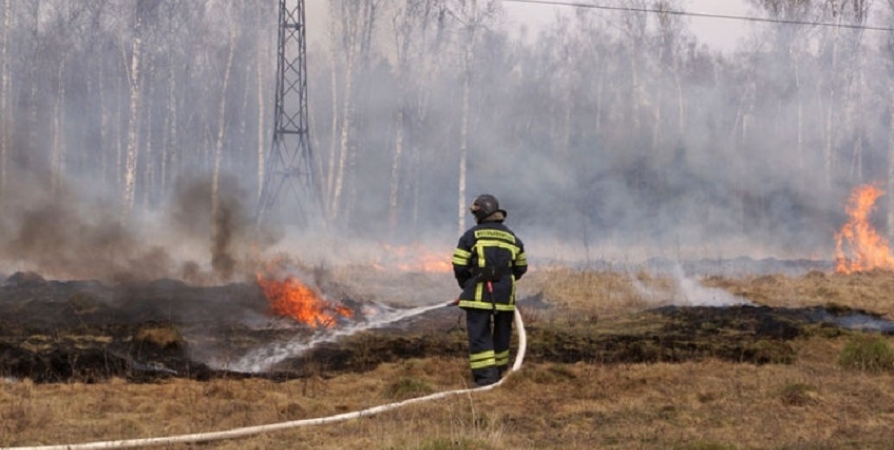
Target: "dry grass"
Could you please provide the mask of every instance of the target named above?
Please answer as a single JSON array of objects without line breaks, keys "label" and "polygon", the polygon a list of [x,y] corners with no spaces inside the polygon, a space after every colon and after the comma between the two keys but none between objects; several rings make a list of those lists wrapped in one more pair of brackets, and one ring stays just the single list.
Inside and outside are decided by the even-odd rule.
[{"label": "dry grass", "polygon": [[[368,418],[207,444],[201,448],[230,449],[553,449],[894,449],[894,370],[858,370],[839,363],[843,350],[855,340],[849,333],[833,337],[814,336],[793,341],[797,356],[792,364],[759,366],[710,360],[675,364],[528,364],[497,390],[420,404]],[[105,383],[36,385],[28,381],[0,382],[0,447],[84,442],[211,431],[344,413],[432,392],[467,387],[467,362],[462,358],[429,358],[382,365],[370,372],[282,382],[259,380],[168,381],[154,384],[130,384],[116,379]],[[849,276],[810,274],[803,277],[768,276],[745,279],[710,278],[705,283],[771,306],[840,305],[894,315],[894,301],[889,300],[894,274],[872,274]],[[622,322],[625,315],[651,306],[648,300],[638,297],[626,274],[560,271],[533,273],[528,287],[542,291],[546,300],[559,306],[548,319],[557,323],[583,317]],[[641,281],[659,288],[667,282],[640,273]],[[167,448],[192,448],[187,444]],[[894,339],[883,337],[890,347]]]}]

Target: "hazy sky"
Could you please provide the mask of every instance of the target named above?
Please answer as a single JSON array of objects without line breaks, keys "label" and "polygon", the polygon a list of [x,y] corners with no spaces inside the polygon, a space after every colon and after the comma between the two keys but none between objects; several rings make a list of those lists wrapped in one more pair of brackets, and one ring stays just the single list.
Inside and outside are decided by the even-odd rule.
[{"label": "hazy sky", "polygon": [[[713,18],[688,17],[691,28],[701,41],[718,49],[726,51],[734,49],[746,34],[749,25],[742,21]],[[523,26],[528,27],[530,35],[535,35],[539,26],[552,22],[556,14],[571,12],[573,7],[503,2],[506,13],[507,25],[510,31],[517,31]],[[682,7],[687,11],[711,14],[721,14],[742,16],[748,15],[753,9],[743,0],[685,0]],[[327,25],[327,5],[330,0],[305,0],[309,40],[312,45],[322,39]],[[601,0],[598,4],[613,6],[626,4],[621,0]],[[601,13],[609,16],[623,14],[615,11],[605,11]]]},{"label": "hazy sky", "polygon": [[[721,50],[732,50],[743,37],[747,30],[747,25],[743,21],[714,18],[708,18],[688,17],[691,29],[698,37],[703,42]],[[557,13],[561,14],[573,11],[573,7],[509,2],[504,2],[504,8],[507,14],[510,30],[514,30],[524,25],[528,26],[533,32],[541,24],[551,22]],[[687,11],[710,14],[720,14],[741,16],[748,15],[750,7],[744,0],[685,0],[681,9]],[[627,2],[616,0],[602,0],[590,2],[596,4],[610,6],[617,6],[626,4]],[[601,12],[605,17],[620,16],[623,12],[606,10]],[[310,0],[320,2],[325,0]]]}]

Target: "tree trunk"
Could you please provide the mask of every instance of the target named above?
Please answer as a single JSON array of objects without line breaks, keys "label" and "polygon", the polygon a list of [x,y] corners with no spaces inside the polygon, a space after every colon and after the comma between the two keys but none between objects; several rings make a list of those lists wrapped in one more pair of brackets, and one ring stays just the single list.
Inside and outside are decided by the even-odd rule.
[{"label": "tree trunk", "polygon": [[[258,108],[257,113],[258,118],[257,131],[257,155],[258,173],[256,198],[260,199],[263,188],[265,176],[266,150],[266,142],[265,137],[267,132],[265,119],[267,111],[265,84],[265,72],[264,67],[267,62],[268,52],[268,36],[263,27],[260,27],[256,58],[257,94],[257,104]],[[260,19],[263,15],[259,5],[259,23],[264,23]]]},{"label": "tree trunk", "polygon": [[334,220],[338,218],[345,175],[346,164],[351,157],[351,149],[350,142],[354,111],[354,82],[355,52],[359,30],[356,22],[361,19],[355,18],[353,22],[348,24],[346,50],[346,63],[342,105],[341,112],[341,128],[338,160],[329,212],[330,219]]},{"label": "tree trunk", "polygon": [[[888,75],[892,77],[892,81],[889,85],[889,119],[888,142],[887,186],[887,227],[889,240],[894,238],[894,75]],[[894,60],[890,62],[894,65]],[[894,9],[894,4],[891,8]]]},{"label": "tree trunk", "polygon": [[160,175],[161,179],[161,187],[162,191],[166,191],[169,178],[169,165],[176,148],[180,146],[179,139],[179,111],[177,85],[175,69],[175,65],[173,61],[169,61],[167,75],[168,93],[166,121],[165,127],[166,131],[166,141],[162,148]]},{"label": "tree trunk", "polygon": [[[330,60],[331,64],[330,79],[331,105],[330,142],[328,155],[327,172],[324,184],[325,188],[324,197],[326,200],[323,204],[330,205],[334,188],[335,171],[337,154],[337,149],[336,145],[338,132],[339,102],[338,95],[337,70],[337,54],[334,34],[332,35],[330,49]],[[335,20],[333,14],[333,21]]]},{"label": "tree trunk", "polygon": [[9,30],[11,26],[11,0],[4,0],[2,6],[3,10],[2,33],[0,37],[0,211],[4,203],[3,196],[6,192],[8,154],[10,142],[9,138],[11,117],[11,109],[9,105],[10,85],[9,44]]},{"label": "tree trunk", "polygon": [[462,234],[466,227],[465,221],[467,209],[466,190],[469,124],[473,58],[476,35],[478,5],[476,0],[471,0],[471,18],[469,22],[464,55],[464,65],[461,119],[459,159],[458,204],[458,235]]},{"label": "tree trunk", "polygon": [[109,157],[108,153],[109,145],[108,147],[109,132],[108,128],[109,120],[109,113],[105,88],[105,59],[100,55],[97,66],[98,90],[97,94],[98,98],[100,113],[100,143],[99,147],[100,155],[100,178],[104,183],[108,183],[109,169],[108,165]]},{"label": "tree trunk", "polygon": [[155,181],[155,161],[153,153],[153,115],[151,112],[154,107],[155,91],[154,87],[155,83],[151,81],[155,68],[155,59],[152,52],[148,52],[145,56],[146,69],[140,82],[141,86],[140,90],[146,94],[142,108],[150,113],[141,113],[144,118],[141,122],[143,128],[141,145],[144,150],[141,156],[144,162],[144,173],[142,179],[142,199],[141,203],[143,207],[151,205],[151,200],[154,195]]},{"label": "tree trunk", "polygon": [[133,211],[136,185],[137,164],[139,145],[140,112],[142,105],[142,98],[140,88],[140,75],[142,51],[142,17],[138,10],[135,16],[134,32],[130,62],[129,84],[130,88],[130,101],[128,131],[124,180],[123,208],[122,212],[124,219],[128,219]]},{"label": "tree trunk", "polygon": [[64,175],[65,167],[66,140],[64,123],[66,87],[65,80],[66,59],[63,55],[59,60],[57,75],[57,93],[54,107],[53,122],[53,141],[51,157],[51,169],[50,192],[51,198],[55,198],[61,185],[61,180]]},{"label": "tree trunk", "polygon": [[[37,135],[38,125],[38,68],[39,64],[35,63],[30,65],[29,76],[30,81],[29,96],[28,127],[28,163],[38,151]],[[32,58],[35,62],[40,60],[42,47],[39,33],[40,19],[40,1],[37,0],[32,3],[33,10],[32,36],[32,42],[34,46]]]},{"label": "tree trunk", "polygon": [[211,212],[212,220],[216,223],[218,215],[219,203],[219,187],[220,171],[225,134],[226,118],[226,105],[227,93],[235,49],[236,33],[235,26],[230,31],[230,36],[228,54],[223,77],[220,95],[220,100],[218,112],[217,137],[214,151],[214,155],[211,194]]},{"label": "tree trunk", "polygon": [[404,134],[404,109],[403,102],[405,88],[401,85],[399,97],[402,99],[395,115],[394,126],[395,127],[394,148],[392,159],[390,178],[389,207],[389,224],[392,230],[394,230],[398,221],[398,193],[400,185],[400,178],[401,160],[403,156]]},{"label": "tree trunk", "polygon": [[403,9],[397,13],[394,20],[395,24],[395,40],[397,51],[397,60],[396,67],[398,83],[398,104],[394,119],[394,148],[391,165],[389,199],[389,225],[392,233],[398,224],[398,209],[400,184],[401,164],[403,158],[406,115],[406,110],[408,106],[408,96],[407,79],[409,75],[410,66],[408,62],[409,57],[410,39],[412,28],[410,24],[411,18],[409,9]]},{"label": "tree trunk", "polygon": [[824,167],[824,173],[826,180],[827,187],[831,187],[833,181],[834,157],[834,149],[836,138],[835,128],[833,122],[835,117],[834,113],[836,105],[836,80],[838,51],[839,37],[839,28],[836,27],[834,33],[834,40],[833,40],[831,69],[828,73],[829,83],[828,101],[825,120],[825,138],[823,155]]}]

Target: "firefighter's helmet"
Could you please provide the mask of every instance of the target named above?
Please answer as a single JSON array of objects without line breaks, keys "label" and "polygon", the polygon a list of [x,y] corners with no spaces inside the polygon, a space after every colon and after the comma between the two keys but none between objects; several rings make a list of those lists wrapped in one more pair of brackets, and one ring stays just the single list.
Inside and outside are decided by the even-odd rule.
[{"label": "firefighter's helmet", "polygon": [[477,222],[480,223],[487,218],[497,212],[501,213],[501,217],[498,219],[503,219],[508,215],[506,211],[499,208],[499,202],[495,196],[488,194],[482,194],[475,199],[470,207],[470,211],[475,217]]}]

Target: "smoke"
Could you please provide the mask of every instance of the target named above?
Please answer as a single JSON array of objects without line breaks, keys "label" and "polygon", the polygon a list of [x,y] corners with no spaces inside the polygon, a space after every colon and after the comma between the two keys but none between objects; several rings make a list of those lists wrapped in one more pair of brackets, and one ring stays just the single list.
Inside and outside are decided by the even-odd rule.
[{"label": "smoke", "polygon": [[[219,208],[215,220],[211,221],[210,180],[202,179],[182,183],[175,196],[155,209],[124,220],[118,199],[104,198],[83,181],[65,180],[55,194],[47,192],[38,174],[16,178],[7,185],[3,215],[0,219],[0,258],[2,271],[35,271],[49,278],[68,279],[96,279],[106,281],[152,280],[162,278],[175,278],[202,284],[246,279],[252,272],[253,260],[252,249],[257,243],[253,238],[252,223],[241,203],[238,190],[231,178],[221,183]],[[244,274],[237,273],[239,268],[246,269]]]},{"label": "smoke", "polygon": [[660,305],[725,307],[737,305],[752,305],[749,300],[733,295],[722,289],[703,286],[699,280],[686,276],[681,266],[676,264],[669,275],[671,285],[660,288],[648,285],[635,276],[630,276],[633,286],[638,295],[647,301]]},{"label": "smoke", "polygon": [[[458,214],[475,194],[493,193],[509,213],[507,223],[527,242],[530,261],[646,260],[660,254],[683,260],[703,258],[831,258],[834,248],[833,234],[844,221],[844,203],[852,185],[886,178],[888,138],[888,53],[874,40],[851,31],[762,24],[732,52],[713,53],[684,19],[624,11],[571,10],[543,21],[535,32],[517,40],[497,15],[484,17],[468,61],[464,46],[470,30],[458,16],[397,6],[326,9],[325,1],[308,2],[307,105],[310,155],[270,155],[276,60],[276,10],[247,3],[210,11],[189,2],[165,3],[146,20],[140,86],[144,102],[134,125],[128,110],[132,84],[119,50],[132,48],[132,35],[126,31],[135,11],[127,8],[79,8],[69,18],[43,6],[32,22],[32,8],[15,3],[10,31],[10,109],[0,115],[12,133],[2,202],[0,271],[35,269],[48,276],[101,278],[170,276],[203,282],[240,279],[265,251],[280,251],[313,263],[345,264],[381,260],[381,244],[420,244],[449,254],[458,229]],[[300,177],[263,170],[262,157],[282,157],[286,165],[310,158],[324,207],[282,196],[276,207],[287,211],[259,229],[252,220],[264,176],[284,176],[283,194],[307,188],[291,184]],[[122,146],[131,130],[139,135],[136,162],[136,211],[127,223],[120,221],[119,199],[124,177]],[[211,172],[217,147],[222,180],[216,210],[212,211]],[[237,67],[224,87],[223,74],[231,47]],[[70,40],[48,24],[72,20]],[[406,47],[395,41],[398,24],[407,25]],[[465,75],[470,75],[468,116],[464,107]],[[221,30],[232,30],[235,41],[217,38]],[[459,152],[464,142],[468,159],[461,170]],[[325,227],[309,224],[334,217]]]},{"label": "smoke", "polygon": [[310,350],[323,343],[334,342],[343,337],[352,335],[366,330],[378,328],[417,316],[438,308],[444,307],[444,304],[424,306],[408,309],[395,309],[382,304],[365,305],[364,315],[359,321],[336,328],[319,331],[309,337],[301,335],[285,342],[274,342],[250,350],[233,361],[213,360],[207,363],[213,368],[227,370],[236,372],[257,373],[268,371],[277,364],[288,359],[298,357]]}]

